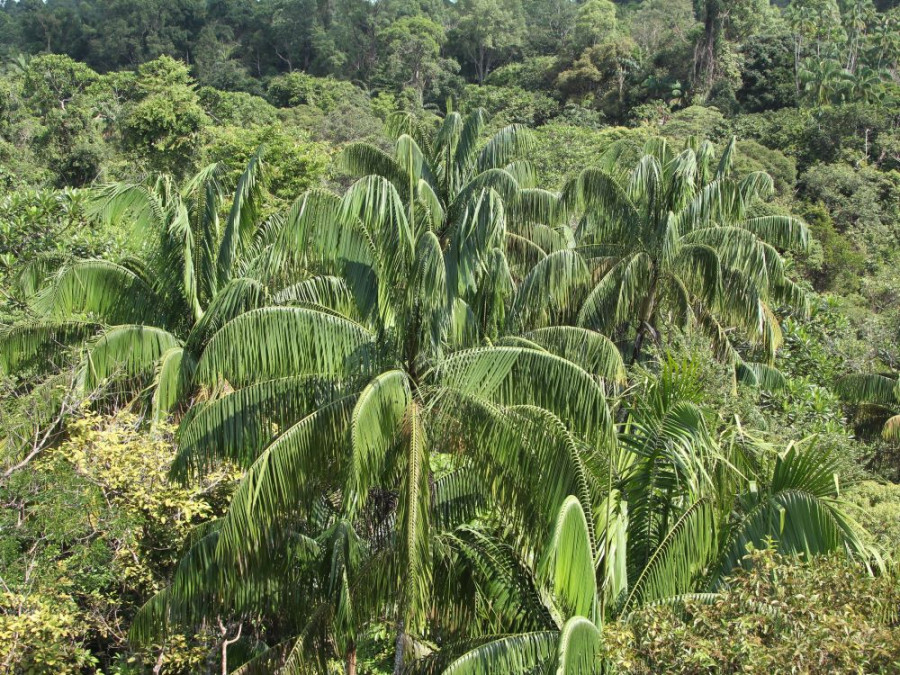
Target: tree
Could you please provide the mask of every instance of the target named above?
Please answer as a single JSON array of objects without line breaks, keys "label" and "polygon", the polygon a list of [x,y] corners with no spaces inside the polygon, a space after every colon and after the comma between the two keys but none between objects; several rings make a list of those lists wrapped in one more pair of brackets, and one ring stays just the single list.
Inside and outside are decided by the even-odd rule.
[{"label": "tree", "polygon": [[726,147],[716,163],[713,144],[689,139],[684,149],[677,154],[664,139],[652,139],[645,144],[640,158],[632,170],[625,170],[617,160],[625,148],[621,144],[606,153],[598,169],[586,169],[567,188],[567,200],[583,214],[575,234],[582,251],[602,262],[598,268],[599,281],[589,291],[574,292],[586,283],[573,281],[569,310],[577,310],[577,324],[612,334],[633,334],[632,359],[639,357],[646,337],[659,338],[660,320],[665,316],[680,327],[697,323],[713,340],[717,356],[739,367],[742,362],[728,334],[736,326],[771,359],[782,338],[772,307],[785,304],[802,309],[807,306],[803,292],[785,276],[784,265],[776,248],[807,247],[808,235],[804,223],[790,216],[752,216],[753,203],[773,190],[772,178],[759,171],[737,180],[731,172],[735,140]]},{"label": "tree", "polygon": [[[372,617],[390,617],[397,630],[395,673],[404,666],[407,634],[420,634],[432,609],[430,591],[439,543],[431,537],[451,515],[445,508],[466,509],[490,493],[504,520],[530,533],[538,522],[547,523],[584,474],[587,460],[610,440],[612,428],[603,384],[621,379],[624,369],[616,348],[602,336],[571,327],[516,334],[499,331],[510,293],[506,205],[500,194],[475,170],[512,178],[502,169],[520,147],[515,129],[501,132],[478,153],[475,144],[482,119],[477,112],[466,119],[450,114],[435,135],[435,164],[427,163],[409,135],[398,138],[398,157],[366,155],[402,187],[379,175],[364,175],[340,197],[324,192],[309,192],[292,207],[273,251],[284,251],[278,262],[305,270],[299,281],[273,297],[280,305],[247,312],[224,324],[206,346],[195,370],[194,383],[211,396],[182,422],[179,470],[191,472],[227,456],[247,470],[205,559],[229,579],[289,555],[292,533],[318,537],[315,524],[326,499],[335,519],[359,534],[363,574],[344,613],[327,611],[331,635],[344,634],[346,667],[355,661],[351,629]],[[196,621],[206,605],[191,599],[191,592],[204,586],[210,567],[186,562],[187,576],[147,609],[145,627],[172,617]],[[220,591],[231,610],[241,612],[242,585],[237,581]],[[361,162],[362,147],[347,153]],[[304,631],[295,647],[303,653]],[[442,506],[445,493],[454,503]]]},{"label": "tree", "polygon": [[492,70],[506,61],[522,46],[525,27],[522,6],[520,0],[461,0],[458,6],[459,17],[451,37],[451,43],[459,49],[465,63],[473,66],[478,83],[483,83]]},{"label": "tree", "polygon": [[572,46],[575,52],[579,53],[590,47],[594,47],[610,38],[617,28],[616,7],[610,0],[589,0],[583,4],[579,6],[576,14],[572,39]]},{"label": "tree", "polygon": [[593,476],[602,484],[600,501],[588,501],[583,495],[566,497],[544,545],[534,550],[484,528],[469,525],[447,537],[455,589],[475,588],[472,606],[498,617],[491,635],[467,635],[414,664],[413,672],[461,675],[472,673],[552,671],[574,674],[602,672],[606,648],[602,634],[613,618],[625,619],[636,610],[657,605],[677,607],[681,602],[715,602],[725,588],[721,582],[743,562],[746,553],[774,541],[773,548],[785,555],[809,556],[839,551],[866,557],[869,553],[857,527],[841,508],[832,474],[836,464],[812,445],[791,446],[771,457],[771,448],[744,443],[720,448],[706,428],[703,411],[693,403],[692,388],[698,384],[686,367],[669,362],[659,377],[639,385],[619,436],[619,449],[608,456],[609,465]]},{"label": "tree", "polygon": [[84,348],[78,388],[84,397],[99,388],[110,389],[114,402],[145,398],[157,420],[165,417],[188,396],[195,362],[208,338],[225,321],[262,303],[266,290],[262,280],[242,276],[257,250],[253,245],[262,195],[260,154],[253,157],[239,180],[224,228],[220,227],[219,210],[223,201],[222,167],[210,164],[179,188],[171,176],[152,176],[143,182],[113,184],[101,190],[94,207],[100,218],[120,225],[128,223],[152,243],[144,260],[124,260],[121,264],[97,259],[63,261],[61,267],[55,258],[39,258],[21,280],[36,290],[30,298],[30,318],[5,329],[2,336],[2,367],[7,374],[31,364],[44,369],[57,361],[46,358],[64,345]]},{"label": "tree", "polygon": [[[453,111],[435,128],[408,114],[396,114],[390,123],[397,138],[392,156],[369,144],[350,144],[343,153],[343,165],[354,175],[374,174],[388,179],[403,200],[410,223],[428,219],[443,251],[447,249],[455,262],[447,267],[448,291],[474,303],[477,316],[490,319],[497,324],[487,334],[492,335],[503,326],[504,315],[493,316],[510,294],[510,287],[502,298],[477,297],[476,274],[489,263],[485,258],[466,260],[469,255],[485,244],[466,232],[462,238],[454,237],[461,219],[471,216],[484,190],[494,191],[504,201],[505,241],[494,241],[492,245],[501,247],[510,246],[514,261],[523,261],[528,254],[522,247],[534,248],[533,238],[542,236],[548,223],[559,217],[556,195],[533,187],[534,172],[530,162],[521,159],[533,146],[533,136],[520,124],[508,125],[480,144],[486,124],[485,112],[477,108],[466,116]],[[552,232],[546,246],[550,247],[554,238],[559,245],[561,235]]]},{"label": "tree", "polygon": [[148,159],[154,169],[158,171],[181,174],[187,170],[199,145],[199,135],[201,130],[209,121],[200,103],[186,65],[167,57],[161,57],[138,68],[137,94],[122,124],[122,131],[126,146]]},{"label": "tree", "polygon": [[447,60],[440,58],[441,49],[445,41],[445,35],[442,27],[428,18],[418,16],[414,17],[404,17],[393,23],[380,37],[384,42],[387,52],[386,61],[383,67],[385,77],[390,81],[404,87],[409,87],[415,91],[421,109],[425,91],[439,74],[448,66]]}]

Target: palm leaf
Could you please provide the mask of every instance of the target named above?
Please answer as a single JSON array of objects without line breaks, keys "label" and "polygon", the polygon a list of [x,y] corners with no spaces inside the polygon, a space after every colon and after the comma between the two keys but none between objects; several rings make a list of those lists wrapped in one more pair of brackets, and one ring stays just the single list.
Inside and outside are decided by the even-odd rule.
[{"label": "palm leaf", "polygon": [[161,329],[149,326],[137,325],[122,325],[107,330],[87,347],[85,385],[86,391],[93,391],[111,379],[150,379],[154,373],[160,360],[166,352],[181,345],[175,336]]},{"label": "palm leaf", "polygon": [[548,548],[540,566],[542,576],[550,585],[564,617],[586,617],[594,620],[598,619],[597,586],[594,570],[594,562],[586,517],[579,500],[570,495],[561,506]]},{"label": "palm leaf", "polygon": [[836,391],[841,398],[852,403],[872,403],[885,406],[892,406],[897,404],[896,388],[898,381],[895,377],[881,374],[850,374],[839,379],[835,385]]},{"label": "palm leaf", "polygon": [[101,327],[98,323],[74,321],[34,321],[13,325],[0,331],[0,367],[5,374],[12,374],[31,366],[36,366],[42,371],[47,371],[61,366],[60,357],[65,355],[67,348],[82,343],[95,334]]},{"label": "palm leaf", "polygon": [[242,388],[194,408],[190,417],[183,424],[179,434],[179,452],[171,468],[174,475],[183,476],[188,469],[197,472],[210,469],[215,459],[228,459],[241,466],[250,466],[269,443],[303,417],[343,395],[342,388],[314,374],[265,381]]},{"label": "palm leaf", "polygon": [[534,672],[553,657],[559,633],[555,631],[541,631],[498,638],[474,648],[452,662],[442,671],[444,675],[491,675],[502,672],[511,675],[524,675]]},{"label": "palm leaf", "polygon": [[351,443],[351,458],[347,489],[348,495],[352,495],[348,513],[352,515],[364,506],[371,486],[379,477],[384,475],[384,468],[391,450],[398,442],[409,405],[412,401],[412,393],[406,373],[399,370],[392,370],[381,374],[372,380],[360,394],[352,416],[350,431]]},{"label": "palm leaf", "polygon": [[265,149],[261,146],[252,156],[238,182],[228,217],[226,221],[217,259],[217,270],[218,286],[224,286],[231,278],[238,260],[251,238],[261,211],[263,196],[264,165],[263,160]]},{"label": "palm leaf", "polygon": [[487,143],[478,155],[477,166],[479,172],[503,167],[532,150],[536,141],[531,131],[523,125],[514,124],[506,127],[497,132]]},{"label": "palm leaf", "polygon": [[576,364],[590,374],[607,379],[613,382],[625,383],[625,368],[621,354],[613,342],[601,334],[581,328],[566,326],[558,326],[535,330],[525,334],[525,337],[551,352]]},{"label": "palm leaf", "polygon": [[577,616],[569,619],[564,626],[561,633],[557,650],[557,675],[579,675],[597,672],[600,668],[600,659],[603,649],[601,633],[595,624],[586,618]]},{"label": "palm leaf", "polygon": [[35,309],[49,316],[58,317],[69,317],[88,315],[110,324],[161,322],[163,318],[159,300],[153,289],[135,273],[118,264],[99,260],[87,260],[73,263],[60,270],[49,287],[39,294],[35,301]]},{"label": "palm leaf", "polygon": [[593,378],[575,364],[549,353],[514,347],[497,347],[461,351],[447,358],[433,373],[434,381],[441,386],[503,405],[533,405],[551,411],[572,428],[587,435],[593,444],[608,440],[611,429],[611,420],[602,388]]},{"label": "palm leaf", "polygon": [[184,401],[190,389],[196,362],[193,356],[181,347],[172,347],[161,356],[153,388],[152,409],[153,418],[158,421],[163,420],[174,408],[179,403]]},{"label": "palm leaf", "polygon": [[307,374],[346,376],[357,374],[368,368],[372,355],[373,337],[364,327],[350,320],[310,309],[297,307],[269,307],[250,311],[241,315],[224,325],[209,342],[198,364],[197,377],[202,384],[214,384],[220,377],[236,386],[287,376]]}]

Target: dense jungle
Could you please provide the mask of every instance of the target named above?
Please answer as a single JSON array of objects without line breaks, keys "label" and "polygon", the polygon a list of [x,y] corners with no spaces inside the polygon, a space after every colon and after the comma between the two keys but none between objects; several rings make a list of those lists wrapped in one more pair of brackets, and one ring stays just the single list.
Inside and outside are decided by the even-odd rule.
[{"label": "dense jungle", "polygon": [[60,674],[652,674],[899,673],[900,658],[900,3],[880,0],[0,0],[0,674]]}]

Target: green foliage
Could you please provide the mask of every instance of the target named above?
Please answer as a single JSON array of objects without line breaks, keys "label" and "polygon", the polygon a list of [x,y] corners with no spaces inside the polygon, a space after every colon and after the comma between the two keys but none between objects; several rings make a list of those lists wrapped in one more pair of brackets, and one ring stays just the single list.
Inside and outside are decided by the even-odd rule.
[{"label": "green foliage", "polygon": [[767,550],[756,550],[749,555],[750,568],[731,578],[727,587],[713,597],[691,597],[636,612],[628,621],[605,632],[606,647],[614,668],[633,673],[656,673],[661,669],[675,673],[771,673],[788,666],[809,673],[828,673],[839,671],[889,672],[896,666],[899,646],[896,637],[896,579],[893,573],[872,578],[857,566],[836,558],[801,564]]},{"label": "green foliage", "polygon": [[294,107],[300,105],[309,105],[319,108],[325,112],[329,112],[336,108],[341,101],[348,99],[357,99],[365,94],[357,88],[349,83],[327,78],[318,78],[299,72],[295,72],[275,78],[268,85],[267,94],[272,104],[278,107]]},{"label": "green foliage", "polygon": [[270,192],[280,203],[289,203],[309,189],[318,185],[324,176],[330,162],[331,151],[325,144],[312,141],[306,132],[284,125],[255,123],[251,126],[239,124],[213,127],[208,130],[204,150],[206,161],[221,163],[225,169],[227,181],[234,184],[258,147],[266,147],[266,160],[268,168],[267,185]]},{"label": "green foliage", "polygon": [[559,109],[559,103],[548,95],[527,90],[519,86],[495,86],[486,84],[481,86],[470,85],[464,90],[460,103],[466,109],[483,108],[498,127],[510,124],[523,124],[531,127],[540,125],[554,117]]},{"label": "green foliage", "polygon": [[216,125],[246,128],[252,126],[267,126],[276,124],[278,120],[277,111],[261,97],[255,96],[242,92],[221,91],[208,86],[202,88],[198,91],[199,101],[210,118]]},{"label": "green foliage", "polygon": [[122,132],[126,146],[148,161],[154,170],[181,173],[187,168],[200,144],[200,133],[208,119],[190,82],[187,67],[173,60],[166,57],[140,67],[138,73],[138,96],[122,124]]},{"label": "green foliage", "polygon": [[535,131],[536,147],[533,160],[537,169],[541,184],[553,189],[561,188],[565,180],[587,166],[596,165],[605,151],[615,142],[625,139],[631,139],[640,143],[645,135],[643,131],[616,127],[594,129],[563,123],[555,122],[541,127]]},{"label": "green foliage", "polygon": [[133,416],[123,413],[111,419],[88,415],[72,422],[69,440],[0,486],[4,501],[18,506],[3,511],[3,529],[9,532],[0,548],[5,591],[0,598],[0,655],[23,672],[82,672],[86,668],[100,668],[107,672],[132,672],[126,660],[154,662],[159,654],[169,672],[192,672],[203,663],[208,647],[201,638],[176,636],[166,645],[129,655],[125,634],[136,598],[146,597],[166,578],[192,528],[220,512],[226,500],[229,483],[235,475],[227,470],[217,471],[193,486],[179,486],[166,479],[174,448],[172,429],[163,425],[147,433]]},{"label": "green foliage", "polygon": [[900,16],[890,2],[512,0],[414,1],[215,0],[38,2],[0,2],[0,314],[0,568],[0,667],[25,672],[561,672],[893,671],[898,661],[893,570],[897,544],[894,485],[900,472],[897,278]]}]

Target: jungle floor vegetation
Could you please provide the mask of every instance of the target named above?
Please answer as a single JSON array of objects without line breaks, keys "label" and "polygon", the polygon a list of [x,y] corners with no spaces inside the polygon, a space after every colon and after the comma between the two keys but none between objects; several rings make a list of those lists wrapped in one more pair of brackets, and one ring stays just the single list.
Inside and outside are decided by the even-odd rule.
[{"label": "jungle floor vegetation", "polygon": [[448,673],[890,673],[900,671],[900,452],[900,367],[897,263],[900,249],[900,12],[890,0],[701,1],[515,0],[166,1],[20,1],[0,4],[0,387],[0,673]]}]

